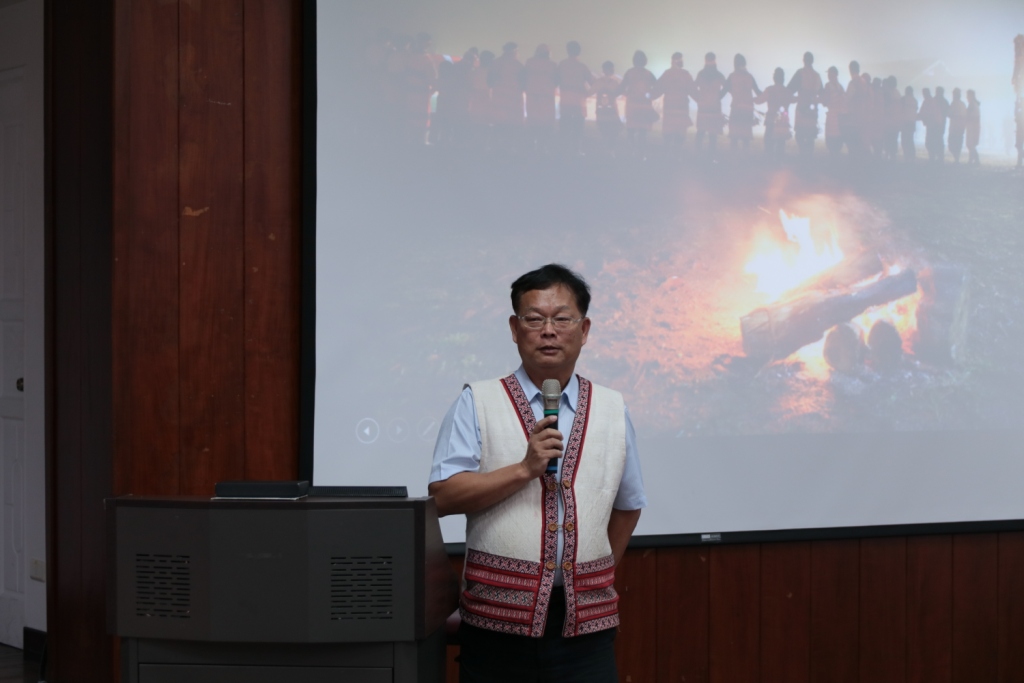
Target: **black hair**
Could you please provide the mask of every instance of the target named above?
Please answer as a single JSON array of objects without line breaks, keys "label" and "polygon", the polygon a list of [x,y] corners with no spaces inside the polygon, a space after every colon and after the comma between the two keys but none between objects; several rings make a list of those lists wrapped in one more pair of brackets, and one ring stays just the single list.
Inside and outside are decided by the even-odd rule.
[{"label": "black hair", "polygon": [[586,317],[591,297],[589,287],[584,279],[579,274],[560,264],[549,264],[520,276],[511,284],[511,298],[513,309],[517,314],[522,296],[527,292],[537,290],[545,290],[558,285],[566,286],[574,296],[577,307],[582,315]]},{"label": "black hair", "polygon": [[579,56],[581,53],[581,45],[576,41],[571,41],[567,43],[566,48],[567,54],[570,56]]}]

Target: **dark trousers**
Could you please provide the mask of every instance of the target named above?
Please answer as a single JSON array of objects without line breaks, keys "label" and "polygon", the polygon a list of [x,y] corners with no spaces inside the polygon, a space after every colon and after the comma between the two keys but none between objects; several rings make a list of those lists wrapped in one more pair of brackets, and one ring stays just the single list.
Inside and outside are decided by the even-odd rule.
[{"label": "dark trousers", "polygon": [[539,638],[505,634],[473,627],[463,622],[459,630],[460,649],[459,662],[461,683],[617,683],[618,679],[615,659],[614,644],[617,629],[610,629],[592,634],[563,638],[561,632],[565,614],[564,592],[556,587],[552,595],[544,636]]}]

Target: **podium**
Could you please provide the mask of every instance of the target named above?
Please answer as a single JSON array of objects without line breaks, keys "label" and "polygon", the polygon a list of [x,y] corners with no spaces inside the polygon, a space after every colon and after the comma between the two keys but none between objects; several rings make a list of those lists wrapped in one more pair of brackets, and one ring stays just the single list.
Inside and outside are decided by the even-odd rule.
[{"label": "podium", "polygon": [[301,683],[407,683],[445,680],[445,620],[457,604],[457,580],[444,549],[436,509],[432,498],[305,498],[293,501],[127,496],[106,501],[110,542],[108,630],[122,638],[122,679],[127,683],[268,683],[282,681]]}]

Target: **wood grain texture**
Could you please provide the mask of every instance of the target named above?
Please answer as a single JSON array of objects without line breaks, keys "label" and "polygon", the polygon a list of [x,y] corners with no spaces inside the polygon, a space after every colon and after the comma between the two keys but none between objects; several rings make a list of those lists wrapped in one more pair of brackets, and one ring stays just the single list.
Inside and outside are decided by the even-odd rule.
[{"label": "wood grain texture", "polygon": [[48,277],[46,286],[47,556],[47,644],[50,680],[109,681],[114,674],[110,639],[105,630],[106,530],[101,500],[112,493],[111,259],[112,185],[113,5],[63,1],[47,4],[48,135],[46,240]]},{"label": "wood grain texture", "polygon": [[181,494],[210,494],[217,481],[243,478],[245,470],[244,412],[245,370],[244,325],[243,111],[244,105],[243,0],[219,0],[215,2],[180,2],[179,187],[180,282]]},{"label": "wood grain texture", "polygon": [[970,681],[995,681],[997,677],[999,644],[998,633],[998,534],[959,535],[953,539],[952,554],[952,678],[953,683],[966,683]]},{"label": "wood grain texture", "polygon": [[301,104],[301,4],[290,0],[244,0],[244,256],[245,452],[244,477],[250,479],[293,479],[298,476],[299,372],[299,285],[301,234],[300,140]]},{"label": "wood grain texture", "polygon": [[786,681],[790,683],[806,683],[810,677],[811,573],[811,551],[809,542],[762,544],[761,549],[761,593],[760,604],[761,620],[760,633],[761,679],[767,681]]},{"label": "wood grain texture", "polygon": [[736,681],[757,681],[760,677],[760,545],[752,544],[714,547],[710,555],[710,589],[709,642],[710,680],[714,683],[730,683]]},{"label": "wood grain texture", "polygon": [[117,493],[175,494],[179,492],[179,423],[178,132],[178,17],[176,4],[118,0],[115,67],[115,190],[113,294],[115,489]]},{"label": "wood grain texture", "polygon": [[998,547],[998,663],[997,682],[1002,683],[1024,683],[1024,532],[1007,532],[999,534]]},{"label": "wood grain texture", "polygon": [[685,681],[689,683],[706,683],[709,679],[709,651],[710,549],[702,547],[662,548],[657,550],[657,580],[654,589],[657,596],[656,618],[657,626],[657,681]]},{"label": "wood grain texture", "polygon": [[652,588],[657,585],[657,552],[653,549],[637,549],[626,552],[616,570],[615,587],[620,596],[619,609],[621,622],[615,644],[616,656],[620,681],[633,683],[657,682],[656,658],[657,643],[656,618],[658,595]]},{"label": "wood grain texture", "polygon": [[861,540],[860,573],[860,585],[859,680],[865,683],[903,682],[906,676],[906,538],[898,537]]},{"label": "wood grain texture", "polygon": [[947,535],[907,538],[907,683],[949,683],[952,675],[952,537]]},{"label": "wood grain texture", "polygon": [[814,683],[852,683],[859,680],[860,564],[860,545],[858,540],[816,541],[811,545],[811,595],[810,680]]}]

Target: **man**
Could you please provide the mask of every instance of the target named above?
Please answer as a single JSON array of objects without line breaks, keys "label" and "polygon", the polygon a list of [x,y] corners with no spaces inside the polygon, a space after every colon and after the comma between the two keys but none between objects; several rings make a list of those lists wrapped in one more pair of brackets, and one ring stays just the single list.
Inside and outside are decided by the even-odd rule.
[{"label": "man", "polygon": [[731,101],[729,123],[729,134],[732,149],[736,150],[740,144],[747,152],[753,136],[752,131],[755,122],[754,113],[754,99],[762,94],[752,74],[748,72],[745,56],[737,53],[734,58],[734,70],[727,79],[722,94],[722,98],[727,94],[731,94]]},{"label": "man", "polygon": [[825,138],[826,148],[833,157],[838,156],[844,144],[843,131],[841,125],[841,119],[844,115],[845,93],[843,86],[838,82],[838,68],[832,65],[827,72],[827,81],[824,86],[821,98],[821,102],[827,109],[825,127]]},{"label": "man", "polygon": [[904,161],[914,161],[916,157],[916,147],[915,142],[916,126],[918,118],[918,103],[911,86],[907,86],[904,95],[901,99],[901,119],[900,136]]},{"label": "man", "polygon": [[713,52],[708,52],[705,57],[705,65],[695,78],[696,101],[698,106],[695,147],[699,153],[705,134],[709,140],[708,156],[713,157],[715,152],[717,137],[723,132],[724,122],[721,101],[726,81],[725,76],[717,69],[716,56]]},{"label": "man", "polygon": [[550,48],[544,43],[537,47],[534,55],[525,62],[523,73],[523,80],[526,99],[526,122],[531,142],[539,152],[547,152],[556,119],[556,92],[558,85],[558,65],[550,58]]},{"label": "man", "polygon": [[573,154],[578,153],[586,116],[586,101],[594,78],[589,68],[580,61],[581,47],[577,41],[571,41],[566,44],[567,58],[559,62],[557,69],[557,79],[559,86],[559,115],[560,129],[567,151]]},{"label": "man", "polygon": [[[586,283],[574,272],[553,263],[519,277],[512,285],[513,311],[508,321],[523,364],[512,376],[467,385],[446,417],[439,432],[429,488],[441,515],[467,513],[466,560],[460,604],[460,680],[464,683],[526,683],[543,680],[596,683],[617,681],[613,644],[618,623],[614,571],[646,502],[631,424],[620,394],[573,374],[592,322],[586,317],[590,296]],[[538,388],[548,379],[556,379],[561,387],[558,416],[543,417],[543,401]]]},{"label": "man", "polygon": [[859,62],[851,61],[849,65],[850,80],[847,86],[840,126],[844,140],[851,154],[855,156],[861,155],[865,150],[867,122],[870,92],[861,76]]},{"label": "man", "polygon": [[813,67],[814,58],[812,52],[805,52],[803,59],[804,66],[795,73],[788,86],[791,93],[795,98],[796,103],[794,125],[794,132],[798,148],[802,156],[811,156],[818,134],[818,104],[824,87],[820,75]]},{"label": "man", "polygon": [[693,125],[690,115],[690,98],[695,95],[695,86],[692,76],[683,66],[683,56],[681,52],[675,52],[671,57],[671,65],[659,78],[651,95],[652,100],[662,97],[662,132],[663,140],[667,148],[671,149],[675,146],[681,151],[685,146],[685,141],[688,128]]}]

